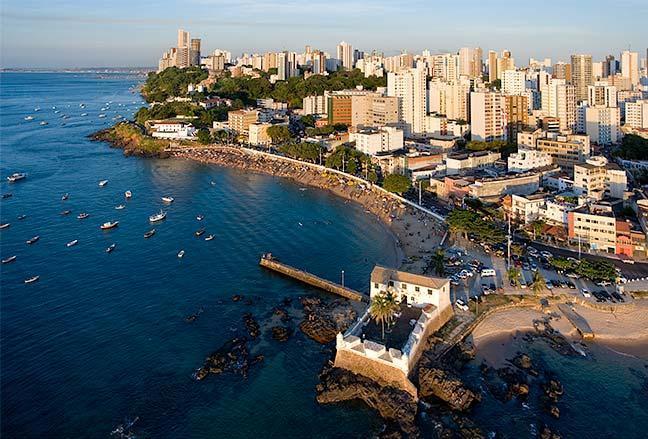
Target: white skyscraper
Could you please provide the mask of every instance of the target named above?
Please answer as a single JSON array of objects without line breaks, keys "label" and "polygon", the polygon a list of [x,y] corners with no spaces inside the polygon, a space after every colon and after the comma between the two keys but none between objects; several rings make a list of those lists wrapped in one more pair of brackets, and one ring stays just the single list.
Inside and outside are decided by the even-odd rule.
[{"label": "white skyscraper", "polygon": [[354,56],[353,47],[349,44],[343,41],[337,45],[337,58],[341,64],[342,68],[349,70],[353,69],[353,64]]},{"label": "white skyscraper", "polygon": [[413,133],[420,133],[424,131],[424,123],[427,105],[426,76],[425,69],[422,64],[417,64],[417,67],[399,72],[389,72],[387,82],[388,96],[393,96],[398,97],[400,119],[400,123],[406,135]]},{"label": "white skyscraper", "polygon": [[621,72],[622,76],[630,79],[632,85],[639,84],[639,61],[637,52],[624,51],[621,56]]},{"label": "white skyscraper", "polygon": [[496,92],[472,92],[470,96],[471,116],[471,140],[488,142],[506,140],[507,136],[506,125],[507,127],[506,97],[502,93]]},{"label": "white skyscraper", "polygon": [[574,132],[577,124],[576,97],[576,91],[574,86],[566,84],[565,79],[551,79],[548,84],[541,87],[541,102],[542,112],[545,116],[556,117],[560,119],[560,130]]},{"label": "white skyscraper", "polygon": [[523,95],[525,92],[526,79],[526,75],[524,71],[511,70],[507,70],[502,73],[502,92],[508,95]]}]

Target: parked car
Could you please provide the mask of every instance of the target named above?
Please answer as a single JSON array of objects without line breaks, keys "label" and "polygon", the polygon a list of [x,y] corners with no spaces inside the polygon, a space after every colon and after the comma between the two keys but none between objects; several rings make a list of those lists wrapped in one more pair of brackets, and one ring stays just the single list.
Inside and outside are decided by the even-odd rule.
[{"label": "parked car", "polygon": [[553,283],[551,282],[553,281],[547,280],[545,284],[547,289],[552,290],[554,287]]},{"label": "parked car", "polygon": [[566,283],[568,288],[571,289],[575,289],[576,287],[574,283],[570,281],[569,281]]},{"label": "parked car", "polygon": [[589,298],[591,297],[591,295],[589,291],[586,289],[584,288],[580,290],[581,293],[584,297]]},{"label": "parked car", "polygon": [[460,309],[464,311],[468,311],[469,309],[465,302],[461,299],[457,299],[455,303],[455,306]]}]

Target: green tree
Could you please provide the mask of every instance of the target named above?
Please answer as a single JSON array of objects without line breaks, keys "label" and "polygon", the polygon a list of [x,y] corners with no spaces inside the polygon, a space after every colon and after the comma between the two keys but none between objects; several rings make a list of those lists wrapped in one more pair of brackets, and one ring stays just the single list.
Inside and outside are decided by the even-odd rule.
[{"label": "green tree", "polygon": [[445,273],[445,254],[442,248],[438,248],[435,252],[432,259],[432,264],[434,268],[436,275],[442,277]]},{"label": "green tree", "polygon": [[540,220],[536,220],[531,223],[531,225],[533,233],[533,240],[536,240],[537,235],[541,235],[544,228],[546,224],[544,221]]},{"label": "green tree", "polygon": [[301,121],[305,127],[314,127],[315,125],[315,119],[313,115],[304,115],[306,116],[302,116]]},{"label": "green tree", "polygon": [[385,333],[385,323],[391,323],[395,313],[399,308],[399,306],[392,294],[388,292],[384,292],[375,296],[371,301],[369,312],[371,316],[375,321],[380,323],[382,328],[382,338],[384,341]]},{"label": "green tree", "polygon": [[267,129],[267,134],[271,139],[273,144],[279,144],[284,143],[291,139],[291,135],[290,131],[288,127],[284,125],[273,125]]},{"label": "green tree", "polygon": [[202,144],[210,144],[212,141],[212,137],[209,131],[205,129],[202,129],[198,131],[197,135],[198,141]]},{"label": "green tree", "polygon": [[515,267],[512,267],[508,269],[507,273],[509,280],[513,282],[513,285],[519,287],[520,285],[521,272],[519,268]]},{"label": "green tree", "polygon": [[352,159],[348,161],[346,167],[346,172],[352,175],[355,175],[357,172],[358,168],[357,161],[354,159]]},{"label": "green tree", "polygon": [[535,295],[542,293],[546,288],[546,283],[544,278],[540,272],[539,273],[539,270],[534,272],[532,280],[531,287],[531,288]]},{"label": "green tree", "polygon": [[402,194],[406,192],[411,188],[412,184],[410,179],[402,175],[398,174],[389,174],[384,180],[383,184],[383,188],[388,191],[395,193]]},{"label": "green tree", "polygon": [[367,176],[368,181],[369,181],[374,184],[378,181],[378,177],[377,173],[373,170],[369,170]]}]

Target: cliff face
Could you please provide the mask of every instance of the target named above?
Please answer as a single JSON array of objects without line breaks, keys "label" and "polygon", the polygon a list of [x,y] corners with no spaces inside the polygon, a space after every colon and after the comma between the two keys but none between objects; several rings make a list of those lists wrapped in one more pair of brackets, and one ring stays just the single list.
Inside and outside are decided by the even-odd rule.
[{"label": "cliff face", "polygon": [[129,156],[133,155],[145,157],[168,158],[170,155],[164,150],[169,146],[169,142],[164,140],[152,138],[146,135],[138,125],[130,122],[121,122],[111,127],[94,133],[89,136],[93,141],[104,141],[109,143],[111,147],[123,149],[124,155]]}]

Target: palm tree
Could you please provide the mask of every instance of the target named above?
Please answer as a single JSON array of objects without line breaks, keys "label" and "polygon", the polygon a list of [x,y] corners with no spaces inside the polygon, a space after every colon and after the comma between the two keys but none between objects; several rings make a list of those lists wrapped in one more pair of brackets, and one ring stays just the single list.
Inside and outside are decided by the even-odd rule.
[{"label": "palm tree", "polygon": [[394,314],[398,309],[398,304],[392,294],[388,292],[383,292],[372,299],[370,306],[369,313],[374,320],[381,323],[382,331],[382,339],[384,339],[385,330],[384,327],[386,322],[391,323]]},{"label": "palm tree", "polygon": [[535,271],[533,275],[533,277],[531,287],[534,293],[537,294],[541,293],[545,288],[546,290],[546,283],[544,278],[540,273],[539,271]]},{"label": "palm tree", "polygon": [[433,257],[433,263],[435,271],[435,273],[439,276],[444,276],[445,270],[445,256],[444,251],[440,248],[438,249],[437,249]]},{"label": "palm tree", "polygon": [[521,273],[520,269],[514,266],[510,268],[509,268],[507,272],[508,277],[510,281],[512,281],[515,286],[519,287],[520,285],[520,281]]}]

